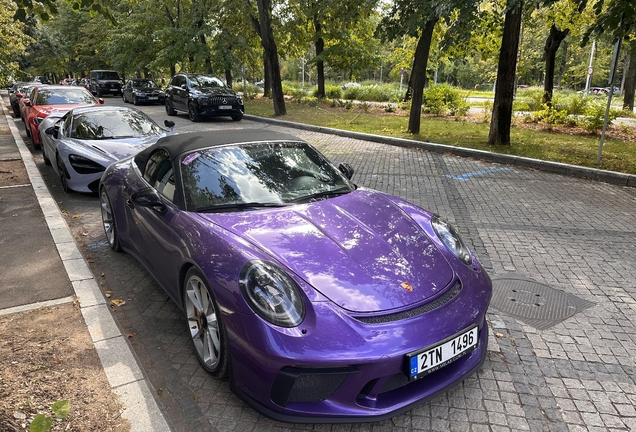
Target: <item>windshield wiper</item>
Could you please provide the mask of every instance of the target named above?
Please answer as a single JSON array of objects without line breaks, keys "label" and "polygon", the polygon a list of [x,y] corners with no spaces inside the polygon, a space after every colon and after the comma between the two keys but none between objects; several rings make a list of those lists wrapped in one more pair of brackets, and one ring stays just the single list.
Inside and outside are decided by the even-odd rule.
[{"label": "windshield wiper", "polygon": [[233,210],[241,210],[253,208],[274,208],[287,206],[291,205],[287,203],[275,202],[270,203],[264,202],[241,202],[239,203],[232,203],[224,204],[202,207],[196,209],[197,212],[211,212]]},{"label": "windshield wiper", "polygon": [[352,191],[348,186],[346,186],[336,189],[323,191],[308,195],[296,198],[289,201],[291,203],[297,203],[301,202],[317,200],[317,199],[324,198],[346,194]]}]

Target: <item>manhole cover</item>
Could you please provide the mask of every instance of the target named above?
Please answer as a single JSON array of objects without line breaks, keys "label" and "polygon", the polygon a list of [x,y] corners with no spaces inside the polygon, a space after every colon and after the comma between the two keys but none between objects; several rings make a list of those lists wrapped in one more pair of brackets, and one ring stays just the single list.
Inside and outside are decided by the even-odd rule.
[{"label": "manhole cover", "polygon": [[579,312],[595,304],[572,295],[516,274],[511,274],[493,280],[493,296],[491,302],[491,306],[506,314],[540,330],[549,328],[561,322]]}]

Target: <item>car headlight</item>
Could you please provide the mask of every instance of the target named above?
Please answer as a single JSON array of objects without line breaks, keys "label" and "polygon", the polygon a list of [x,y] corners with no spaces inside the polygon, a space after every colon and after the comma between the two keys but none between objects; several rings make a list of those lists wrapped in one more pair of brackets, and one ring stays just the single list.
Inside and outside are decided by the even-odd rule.
[{"label": "car headlight", "polygon": [[472,265],[472,259],[468,249],[465,245],[456,229],[449,223],[439,216],[434,216],[431,222],[434,230],[438,237],[450,252],[466,265]]},{"label": "car headlight", "polygon": [[82,156],[74,154],[69,154],[68,158],[71,165],[76,172],[80,174],[91,174],[100,172],[105,171],[106,168],[98,163],[93,161],[92,160]]},{"label": "car headlight", "polygon": [[252,309],[262,318],[275,325],[288,328],[295,327],[302,323],[305,315],[304,303],[297,285],[288,275],[272,263],[259,260],[254,260],[247,263],[240,272],[239,283],[243,295]]},{"label": "car headlight", "polygon": [[243,105],[244,103],[242,97],[239,95],[237,95],[236,98],[239,105]]}]

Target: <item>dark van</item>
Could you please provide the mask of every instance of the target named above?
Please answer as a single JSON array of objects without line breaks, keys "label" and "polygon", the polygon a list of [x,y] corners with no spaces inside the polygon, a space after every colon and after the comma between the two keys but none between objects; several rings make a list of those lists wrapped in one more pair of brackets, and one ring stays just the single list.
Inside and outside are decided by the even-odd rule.
[{"label": "dark van", "polygon": [[90,92],[100,97],[105,94],[122,95],[122,82],[117,72],[113,70],[91,70],[89,74],[90,84],[89,82]]}]

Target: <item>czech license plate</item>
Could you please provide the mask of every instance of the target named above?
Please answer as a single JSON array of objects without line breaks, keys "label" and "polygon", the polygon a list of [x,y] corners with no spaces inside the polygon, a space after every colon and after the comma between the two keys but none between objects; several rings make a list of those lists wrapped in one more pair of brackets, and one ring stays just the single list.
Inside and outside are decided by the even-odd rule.
[{"label": "czech license plate", "polygon": [[463,331],[442,342],[408,354],[406,356],[407,374],[410,380],[414,380],[422,377],[456,360],[460,357],[472,350],[478,345],[478,326],[473,326],[472,328]]},{"label": "czech license plate", "polygon": [[148,100],[158,100],[158,97],[154,96],[150,96],[149,95]]},{"label": "czech license plate", "polygon": [[232,106],[230,105],[221,105],[220,104],[219,109],[226,110],[232,109]]}]

